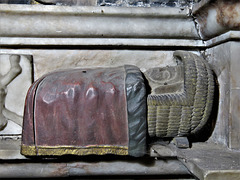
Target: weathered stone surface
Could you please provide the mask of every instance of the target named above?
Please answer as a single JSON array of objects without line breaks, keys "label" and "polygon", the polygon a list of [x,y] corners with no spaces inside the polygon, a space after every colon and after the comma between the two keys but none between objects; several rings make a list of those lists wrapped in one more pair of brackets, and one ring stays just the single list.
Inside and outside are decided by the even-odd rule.
[{"label": "weathered stone surface", "polygon": [[240,58],[240,50],[239,52],[240,47],[240,43],[238,42],[232,42],[230,52],[231,56],[230,71],[230,86],[231,90],[230,97],[230,117],[229,130],[230,132],[229,147],[235,149],[240,149],[240,101],[240,76],[239,65],[240,61],[239,56]]},{"label": "weathered stone surface", "polygon": [[[219,98],[218,113],[214,130],[210,140],[217,143],[224,144],[226,147],[228,143],[229,133],[228,129],[229,123],[230,99],[230,61],[231,57],[230,50],[231,43],[226,43],[209,49],[208,48],[205,55],[206,55],[208,61],[211,65],[216,75],[218,83],[219,83]],[[214,107],[212,108],[216,108],[218,107]]]},{"label": "weathered stone surface", "polygon": [[[21,136],[19,135],[9,135],[5,134],[0,136],[0,160],[11,160],[22,159],[26,159],[26,157],[25,157],[20,154]],[[6,129],[3,130],[6,131]]]},{"label": "weathered stone surface", "polygon": [[0,135],[5,135],[3,136],[8,135],[21,135],[22,133],[22,127],[19,125],[10,120],[9,119],[7,125],[1,132],[0,130]]},{"label": "weathered stone surface", "polygon": [[203,143],[198,143],[193,145],[191,149],[178,149],[178,159],[182,161],[182,162],[190,171],[192,173],[198,178],[202,180],[211,180],[220,179],[220,180],[228,178],[229,179],[239,179],[240,171],[240,153],[231,151],[225,147],[225,148],[221,146],[215,144]]},{"label": "weathered stone surface", "polygon": [[183,66],[168,66],[166,67],[161,67],[163,68],[156,67],[148,69],[144,74],[148,80],[149,85],[151,88],[151,94],[157,94],[176,93],[180,93],[183,91],[184,79],[184,70]]},{"label": "weathered stone surface", "polygon": [[176,158],[177,157],[177,153],[175,145],[171,144],[161,143],[163,144],[159,143],[155,143],[157,144],[152,145],[150,149],[150,156],[153,157],[158,157],[167,158],[172,157]]},{"label": "weathered stone surface", "polygon": [[0,37],[30,37],[53,38],[99,38],[176,38],[199,39],[194,23],[189,15],[189,10],[185,8],[181,9],[181,8],[130,8],[122,7],[123,8],[114,7],[70,6],[48,6],[40,5],[36,6],[16,5],[12,5],[0,4]]},{"label": "weathered stone surface", "polygon": [[239,150],[240,148],[240,89],[231,89],[230,98],[230,106],[229,129],[229,147],[233,149]]},{"label": "weathered stone surface", "polygon": [[200,32],[201,37],[205,40],[213,37],[226,32],[230,30],[240,30],[240,12],[239,14],[240,6],[240,2],[235,0],[218,0],[216,1],[210,1],[211,3],[202,7],[203,8],[192,8],[194,9],[193,14],[196,18],[196,21],[198,25]]},{"label": "weathered stone surface", "polygon": [[232,42],[231,44],[231,48],[230,52],[231,56],[231,65],[230,69],[231,69],[230,75],[231,81],[231,89],[240,89],[240,73],[239,68],[240,60],[239,56],[240,58],[240,42]]},{"label": "weathered stone surface", "polygon": [[224,170],[220,171],[216,170],[218,171],[208,172],[207,173],[205,177],[205,180],[224,180],[229,179],[233,180],[240,179],[240,171],[238,170]]},{"label": "weathered stone surface", "polygon": [[238,41],[240,38],[240,31],[231,31],[233,30],[229,31],[225,33],[215,37],[209,40],[205,41],[203,41],[204,45],[206,49],[211,48],[215,46],[219,46],[217,45],[222,44],[226,42],[233,41]]},{"label": "weathered stone surface", "polygon": [[144,72],[148,69],[152,67],[163,67],[169,65],[177,65],[172,58],[173,51],[159,51],[137,50],[48,50],[40,51],[42,50],[32,51],[34,58],[34,65],[35,75],[34,79],[36,79],[47,73],[55,70],[71,68],[80,67],[114,67],[124,65],[124,64],[135,65],[140,68],[140,70]]},{"label": "weathered stone surface", "polygon": [[154,160],[153,158],[133,159],[126,160],[113,158],[110,161],[108,156],[105,160],[97,158],[88,157],[88,159],[82,160],[77,160],[70,157],[68,161],[62,162],[57,162],[53,160],[44,161],[37,163],[31,161],[27,161],[24,163],[13,163],[9,162],[0,164],[0,177],[3,178],[53,178],[66,177],[70,178],[75,177],[95,178],[99,179],[104,178],[105,179],[112,178],[113,176],[117,177],[126,176],[134,177],[133,176],[149,177],[154,176],[154,178],[159,177],[167,177],[171,176],[184,177],[192,177],[186,167],[182,165],[182,163],[177,160]]},{"label": "weathered stone surface", "polygon": [[[1,47],[8,46],[6,47],[18,45],[23,46],[36,46],[48,48],[53,46],[55,47],[68,46],[75,49],[76,47],[79,49],[88,47],[90,48],[94,48],[98,47],[107,48],[111,47],[113,49],[117,49],[125,47],[127,49],[149,49],[149,47],[159,49],[163,47],[165,48],[169,47],[169,49],[174,48],[172,47],[179,48],[185,48],[191,50],[193,46],[197,48],[206,47],[202,40],[180,39],[159,39],[143,38],[145,39],[137,38],[29,38],[21,37],[23,38],[15,37],[2,37],[0,43]],[[214,43],[208,42],[212,45]],[[215,45],[215,40],[214,42]]]},{"label": "weathered stone surface", "polygon": [[218,80],[219,86],[219,103],[218,114],[214,131],[212,136],[210,140],[215,142],[222,143],[233,149],[240,149],[240,137],[239,133],[240,129],[239,100],[240,89],[239,72],[239,57],[240,53],[239,51],[240,43],[236,42],[229,42],[224,44],[211,48],[206,51],[206,55],[216,74]]},{"label": "weathered stone surface", "polygon": [[189,141],[188,141],[187,137],[175,137],[174,139],[173,137],[172,143],[177,147],[181,149],[188,148],[190,147]]}]

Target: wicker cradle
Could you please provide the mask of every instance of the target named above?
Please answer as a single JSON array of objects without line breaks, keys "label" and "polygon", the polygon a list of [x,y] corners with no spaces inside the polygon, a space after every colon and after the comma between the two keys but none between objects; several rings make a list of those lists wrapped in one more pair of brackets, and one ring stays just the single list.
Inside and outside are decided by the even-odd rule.
[{"label": "wicker cradle", "polygon": [[208,63],[202,58],[192,53],[184,51],[177,51],[174,53],[174,57],[181,60],[183,64],[184,70],[184,88],[183,92],[179,93],[158,94],[154,94],[149,95],[147,99],[148,109],[148,130],[150,137],[166,137],[187,136],[191,134],[197,133],[206,123],[208,119],[211,112],[213,102],[214,90],[214,79],[212,71],[210,68]]}]

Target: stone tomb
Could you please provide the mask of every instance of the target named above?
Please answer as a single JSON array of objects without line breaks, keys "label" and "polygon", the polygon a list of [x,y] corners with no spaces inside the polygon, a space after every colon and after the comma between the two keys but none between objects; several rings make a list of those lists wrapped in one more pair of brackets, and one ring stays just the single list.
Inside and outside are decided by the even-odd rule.
[{"label": "stone tomb", "polygon": [[[158,177],[212,179],[239,179],[240,159],[240,113],[239,106],[240,98],[238,72],[239,66],[240,46],[239,39],[240,35],[239,16],[238,10],[240,6],[239,2],[220,0],[216,1],[202,0],[196,3],[178,4],[176,0],[169,4],[153,3],[153,1],[129,4],[118,1],[104,3],[100,1],[93,1],[85,6],[70,6],[62,4],[48,4],[35,1],[32,5],[22,4],[0,4],[0,72],[2,77],[11,69],[10,60],[10,55],[20,56],[21,73],[12,79],[9,84],[2,89],[2,105],[16,116],[8,117],[8,124],[0,133],[0,156],[2,163],[0,167],[0,177],[68,177],[101,175],[105,177],[111,175],[143,175],[147,177],[158,175]],[[210,122],[204,131],[204,136],[190,136],[188,140],[179,138],[162,139],[157,141],[150,142],[146,156],[141,158],[102,156],[71,157],[71,156],[46,159],[33,159],[20,154],[21,136],[21,122],[23,114],[25,97],[28,89],[35,80],[50,72],[62,69],[75,68],[114,67],[126,64],[138,66],[144,74],[151,68],[177,66],[172,54],[177,50],[184,50],[195,54],[205,59],[214,71],[217,91],[213,105],[213,111],[210,117]]]}]

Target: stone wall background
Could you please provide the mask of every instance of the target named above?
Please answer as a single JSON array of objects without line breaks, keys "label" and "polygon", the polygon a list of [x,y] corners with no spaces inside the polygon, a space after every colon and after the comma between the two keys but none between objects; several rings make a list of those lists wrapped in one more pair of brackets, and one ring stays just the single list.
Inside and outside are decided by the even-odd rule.
[{"label": "stone wall background", "polygon": [[0,3],[1,4],[39,4],[37,3],[44,4],[48,4],[53,5],[51,4],[62,5],[68,5],[87,6],[111,6],[130,7],[180,7],[192,5],[192,4],[200,1],[202,0],[2,0]]},{"label": "stone wall background", "polygon": [[157,7],[161,6],[168,7],[166,6],[172,7],[176,7],[187,6],[193,3],[201,1],[199,0],[98,0],[98,5],[103,6],[119,6],[136,7],[134,6],[141,7]]}]

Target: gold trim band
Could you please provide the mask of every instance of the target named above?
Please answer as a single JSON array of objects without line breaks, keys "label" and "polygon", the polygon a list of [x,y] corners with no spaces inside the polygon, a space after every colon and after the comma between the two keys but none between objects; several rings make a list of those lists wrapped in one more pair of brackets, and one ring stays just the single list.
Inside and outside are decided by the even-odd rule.
[{"label": "gold trim band", "polygon": [[29,156],[44,155],[54,155],[58,156],[63,155],[80,155],[78,156],[87,155],[103,155],[107,154],[124,155],[128,155],[128,147],[124,146],[89,146],[85,147],[69,146],[36,146],[38,147],[32,146],[22,145],[21,148],[21,154]]},{"label": "gold trim band", "polygon": [[33,156],[37,155],[36,147],[35,146],[21,145],[21,153],[22,155]]}]

